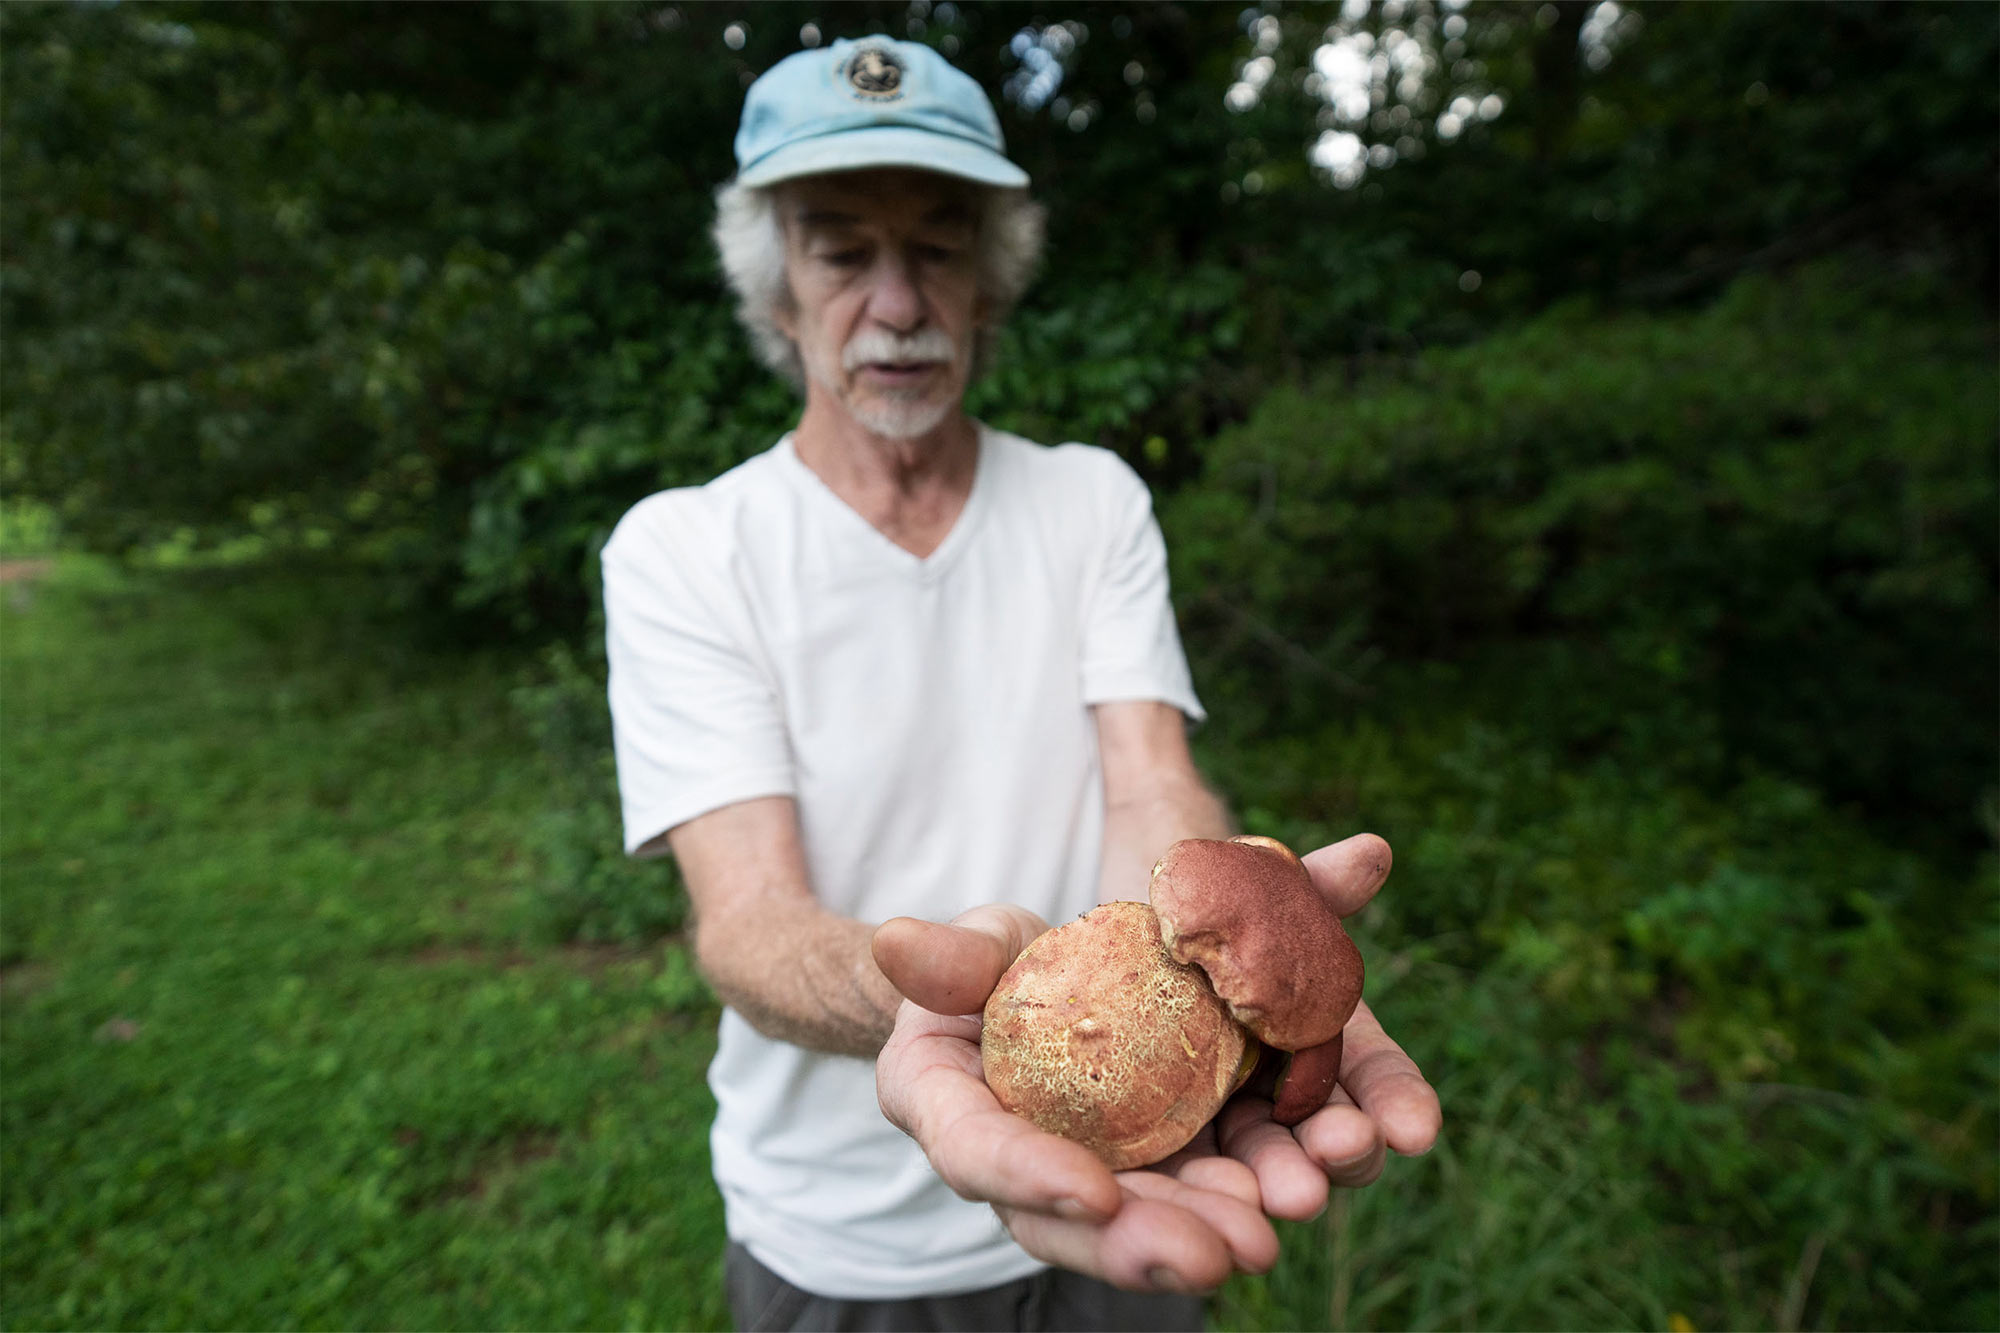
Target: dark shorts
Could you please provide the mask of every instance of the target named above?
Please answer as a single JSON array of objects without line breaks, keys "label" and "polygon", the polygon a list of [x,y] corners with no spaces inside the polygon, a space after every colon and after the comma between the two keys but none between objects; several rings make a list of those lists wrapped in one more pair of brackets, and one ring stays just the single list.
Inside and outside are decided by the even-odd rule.
[{"label": "dark shorts", "polygon": [[889,1300],[844,1300],[817,1296],[790,1285],[732,1241],[724,1257],[726,1293],[736,1327],[744,1333],[784,1330],[812,1331],[837,1330],[858,1333],[972,1333],[979,1330],[1059,1331],[1064,1330],[1124,1330],[1173,1333],[1204,1328],[1204,1304],[1199,1298],[1175,1295],[1125,1292],[1100,1281],[1056,1268],[990,1288],[947,1296]]}]

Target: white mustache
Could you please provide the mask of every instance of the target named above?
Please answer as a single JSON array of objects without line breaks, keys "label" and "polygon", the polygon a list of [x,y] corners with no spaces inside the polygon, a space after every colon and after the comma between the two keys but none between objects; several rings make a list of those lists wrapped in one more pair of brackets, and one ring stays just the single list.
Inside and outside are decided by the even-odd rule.
[{"label": "white mustache", "polygon": [[852,372],[868,364],[907,364],[949,362],[955,359],[958,349],[953,340],[941,330],[933,328],[905,337],[879,330],[868,330],[856,335],[843,349],[842,361],[843,369]]}]

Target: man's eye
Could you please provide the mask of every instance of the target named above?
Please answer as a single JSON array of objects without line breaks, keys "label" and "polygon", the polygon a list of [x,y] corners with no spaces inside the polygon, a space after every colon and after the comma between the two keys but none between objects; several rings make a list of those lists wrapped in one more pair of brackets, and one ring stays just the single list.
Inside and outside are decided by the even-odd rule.
[{"label": "man's eye", "polygon": [[959,257],[961,251],[954,247],[931,244],[923,244],[916,247],[917,257],[925,262],[936,263],[948,263]]},{"label": "man's eye", "polygon": [[867,256],[865,251],[858,249],[845,249],[826,253],[822,257],[824,262],[836,267],[845,268],[857,267],[866,262]]}]

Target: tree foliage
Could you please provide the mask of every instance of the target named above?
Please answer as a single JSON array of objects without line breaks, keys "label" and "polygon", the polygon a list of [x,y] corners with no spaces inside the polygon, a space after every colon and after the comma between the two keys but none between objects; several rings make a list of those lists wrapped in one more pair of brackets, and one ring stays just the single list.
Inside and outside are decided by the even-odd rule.
[{"label": "tree foliage", "polygon": [[1469,6],[1391,0],[1377,7],[1080,6],[1065,14],[1009,4],[8,6],[4,26],[5,485],[58,504],[72,534],[113,551],[160,541],[338,549],[370,563],[406,592],[528,625],[569,625],[584,609],[593,548],[625,506],[651,489],[700,479],[766,445],[794,410],[787,394],[751,364],[724,303],[703,232],[748,79],[807,40],[886,30],[936,43],[1000,97],[1010,147],[1052,209],[1053,245],[1045,279],[1013,326],[1002,368],[975,396],[982,413],[1033,435],[1110,443],[1168,487],[1198,471],[1202,441],[1277,385],[1339,358],[1455,342],[1572,294],[1628,305],[1705,296],[1735,272],[1853,243],[1943,254],[1959,282],[1992,288],[1995,16],[1976,6]]}]

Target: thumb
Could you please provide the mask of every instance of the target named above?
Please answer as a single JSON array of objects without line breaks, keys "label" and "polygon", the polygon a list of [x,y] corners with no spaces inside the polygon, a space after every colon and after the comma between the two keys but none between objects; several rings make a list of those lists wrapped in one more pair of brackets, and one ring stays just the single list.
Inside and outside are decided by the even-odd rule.
[{"label": "thumb", "polygon": [[979,1013],[1001,976],[1030,941],[1047,928],[1034,914],[1016,906],[995,905],[975,908],[946,925],[904,917],[893,918],[875,929],[870,948],[877,966],[901,994],[922,1008],[947,1016]]},{"label": "thumb", "polygon": [[1316,886],[1341,918],[1352,916],[1367,906],[1388,877],[1393,860],[1389,843],[1373,833],[1362,833],[1308,853],[1301,859]]}]

